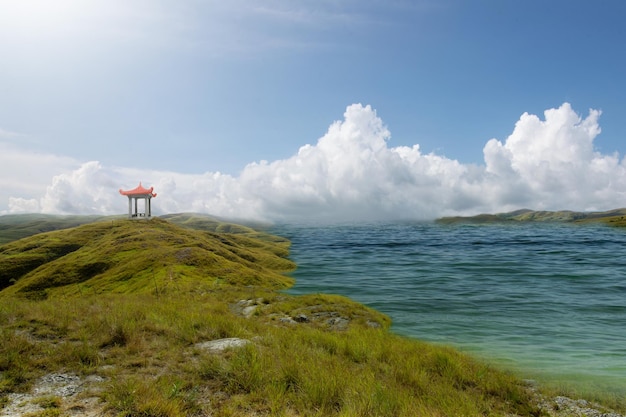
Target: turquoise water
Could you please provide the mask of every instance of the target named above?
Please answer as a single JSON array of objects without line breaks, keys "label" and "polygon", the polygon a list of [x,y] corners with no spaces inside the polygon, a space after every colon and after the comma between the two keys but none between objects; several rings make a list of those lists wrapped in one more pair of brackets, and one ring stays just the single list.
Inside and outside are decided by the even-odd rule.
[{"label": "turquoise water", "polygon": [[521,376],[558,384],[582,384],[583,389],[598,389],[626,394],[626,230],[599,226],[575,226],[563,224],[469,225],[444,226],[431,223],[379,224],[313,227],[290,225],[277,226],[275,232],[292,240],[291,257],[299,266],[293,274],[297,282],[291,293],[332,293],[345,295],[387,314],[393,319],[393,332],[424,340],[450,345],[518,372]]}]

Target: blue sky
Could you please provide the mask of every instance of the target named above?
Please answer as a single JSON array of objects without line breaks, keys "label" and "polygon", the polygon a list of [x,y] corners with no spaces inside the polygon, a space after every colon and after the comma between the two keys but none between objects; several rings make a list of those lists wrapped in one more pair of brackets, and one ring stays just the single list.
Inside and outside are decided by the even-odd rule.
[{"label": "blue sky", "polygon": [[[372,122],[380,120],[391,135],[382,134],[388,150],[419,145],[420,156],[437,156],[468,171],[486,168],[484,148],[492,137],[505,144],[525,113],[545,119],[544,111],[571,105],[570,111],[584,121],[593,109],[601,112],[597,122],[602,129],[591,138],[594,155],[570,165],[590,166],[592,159],[618,157],[612,192],[621,197],[623,157],[626,152],[626,55],[624,51],[626,3],[619,1],[552,0],[548,1],[363,0],[181,1],[157,0],[0,0],[0,141],[6,160],[1,175],[0,211],[114,211],[109,204],[75,207],[59,201],[52,207],[43,202],[50,188],[68,178],[91,172],[85,183],[134,187],[140,179],[156,184],[200,182],[199,178],[225,176],[239,187],[249,164],[292,160],[307,143],[315,147],[334,121],[345,121],[350,106],[359,103]],[[441,200],[423,216],[512,208],[525,203],[542,208],[556,208],[557,201],[543,201],[544,191],[519,202],[502,196],[472,205],[469,197],[457,206]],[[620,200],[584,200],[582,196],[564,208],[601,209]],[[201,211],[223,213],[207,199],[187,205]],[[336,196],[327,188],[316,193],[327,208],[336,203]],[[269,205],[243,192],[235,198],[253,200],[261,212]],[[407,203],[399,211],[421,210],[420,206]],[[552,165],[552,175],[558,178],[562,166]],[[98,170],[82,169],[86,163],[97,163]],[[380,189],[365,192],[370,202]],[[413,174],[412,183],[420,184],[421,174]],[[68,179],[65,188],[80,187]],[[393,216],[389,206],[380,216]],[[220,182],[216,188],[233,187]]]}]

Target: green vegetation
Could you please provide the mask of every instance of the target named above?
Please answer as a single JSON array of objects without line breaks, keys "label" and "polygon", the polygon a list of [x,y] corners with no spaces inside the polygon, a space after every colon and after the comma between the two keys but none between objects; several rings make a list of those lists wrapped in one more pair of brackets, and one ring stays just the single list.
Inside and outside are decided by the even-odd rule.
[{"label": "green vegetation", "polygon": [[620,227],[626,227],[626,213],[622,214],[620,214],[613,216],[609,216],[596,220],[594,218],[594,221],[600,221],[607,224],[611,226]]},{"label": "green vegetation", "polygon": [[626,226],[626,208],[600,212],[578,212],[563,210],[565,211],[536,211],[525,209],[515,211],[507,213],[491,214],[481,214],[473,216],[463,217],[464,216],[446,217],[437,219],[437,223],[444,224],[478,224],[501,223],[536,222],[564,222],[581,223],[602,222],[610,225],[619,226]]},{"label": "green vegetation", "polygon": [[[166,220],[134,221],[110,218],[77,227],[34,235],[0,246],[0,407],[7,407],[10,393],[28,393],[45,374],[66,373],[83,377],[98,376],[99,380],[78,396],[97,397],[104,414],[122,416],[498,416],[540,416],[532,391],[513,376],[454,350],[397,336],[389,332],[390,318],[342,296],[317,294],[295,297],[279,291],[293,283],[285,273],[295,267],[287,258],[289,241],[244,227],[182,214]],[[77,405],[58,395],[45,395],[35,401],[39,409],[33,416],[63,415]],[[249,342],[243,346],[211,351],[203,344],[223,338],[236,338]]]},{"label": "green vegetation", "polygon": [[58,215],[34,214],[21,214],[17,215],[8,215],[0,216],[0,245],[29,236],[54,230],[65,229],[100,220],[106,218],[102,216]]},{"label": "green vegetation", "polygon": [[260,285],[272,288],[287,288],[293,281],[282,273],[295,267],[287,258],[288,244],[287,240],[271,237],[260,239],[258,232],[242,227],[239,233],[221,233],[183,228],[158,218],[143,222],[123,219],[99,221],[74,228],[39,234],[0,246],[0,289],[4,288],[3,293],[21,295],[33,298],[45,298],[51,295],[69,296],[78,294],[112,292],[118,293],[135,292],[163,292],[175,287],[179,290],[212,286],[217,282],[233,285]]},{"label": "green vegetation", "polygon": [[[106,294],[67,298],[60,297],[37,301],[13,297],[3,300],[0,315],[3,342],[0,348],[0,393],[27,391],[38,377],[53,372],[73,372],[83,375],[99,374],[104,378],[101,395],[110,414],[132,416],[234,415],[350,416],[419,415],[532,415],[537,412],[530,404],[529,394],[513,377],[451,350],[413,341],[390,334],[385,329],[386,318],[361,307],[356,315],[367,315],[368,321],[380,323],[380,327],[365,326],[354,320],[346,331],[330,331],[319,325],[281,323],[274,312],[299,308],[297,300],[264,290],[230,288],[203,293],[175,293],[165,298],[156,294]],[[248,319],[234,313],[231,306],[237,299],[261,296],[268,308]],[[198,347],[199,342],[230,337],[254,341],[243,348],[214,353]],[[332,304],[346,303],[345,316],[358,309],[347,300],[333,296]],[[322,297],[307,304],[324,301]]]}]

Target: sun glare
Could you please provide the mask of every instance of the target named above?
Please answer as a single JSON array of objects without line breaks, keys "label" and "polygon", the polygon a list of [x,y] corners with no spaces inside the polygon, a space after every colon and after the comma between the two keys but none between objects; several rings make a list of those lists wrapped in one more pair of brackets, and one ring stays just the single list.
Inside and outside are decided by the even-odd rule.
[{"label": "sun glare", "polygon": [[93,2],[76,0],[0,0],[0,24],[6,29],[10,29],[15,35],[32,35],[55,32],[64,32],[80,23],[85,16],[89,15],[92,9]]}]

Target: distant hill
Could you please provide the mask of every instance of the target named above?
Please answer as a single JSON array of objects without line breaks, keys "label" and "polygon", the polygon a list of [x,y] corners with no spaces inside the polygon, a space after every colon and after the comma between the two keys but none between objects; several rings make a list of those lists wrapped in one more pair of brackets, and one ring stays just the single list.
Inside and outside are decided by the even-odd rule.
[{"label": "distant hill", "polygon": [[[104,216],[98,215],[58,215],[33,213],[35,214],[13,214],[0,216],[0,245],[12,241],[40,233],[57,230],[66,229],[103,220],[126,219],[125,215]],[[193,228],[211,231],[222,231],[235,230],[242,225],[261,230],[265,225],[259,223],[241,222],[234,223],[229,220],[203,214],[191,213],[178,213],[160,216],[158,217],[188,228]]]},{"label": "distant hill", "polygon": [[478,224],[501,223],[532,222],[572,222],[576,223],[597,222],[601,222],[617,226],[626,226],[626,208],[621,208],[608,211],[598,212],[578,212],[565,210],[563,211],[535,211],[527,209],[518,210],[506,213],[494,214],[481,214],[474,216],[465,216],[444,217],[437,219],[436,223],[445,224]]},{"label": "distant hill", "polygon": [[106,216],[90,215],[59,215],[37,214],[13,214],[0,216],[0,245],[18,239],[40,233],[56,230],[69,228],[84,224],[90,223],[107,218]]},{"label": "distant hill", "polygon": [[[136,221],[120,218],[51,218],[49,223],[37,216],[9,219],[12,226],[5,226],[12,236],[29,233],[33,235],[0,246],[0,294],[20,294],[32,298],[44,298],[54,293],[73,294],[85,291],[96,292],[128,292],[157,291],[168,286],[183,287],[217,282],[234,285],[260,285],[270,288],[286,288],[293,280],[283,274],[296,266],[287,259],[289,242],[285,239],[260,232],[244,226],[220,222],[207,216],[171,215],[170,221],[158,218],[147,221]],[[39,228],[46,230],[56,228],[60,230],[33,234]],[[71,228],[72,223],[87,223]],[[196,228],[185,227],[192,223]]]}]

